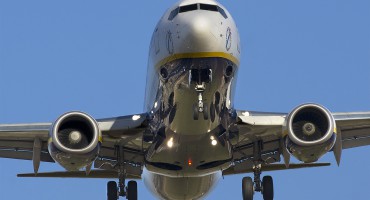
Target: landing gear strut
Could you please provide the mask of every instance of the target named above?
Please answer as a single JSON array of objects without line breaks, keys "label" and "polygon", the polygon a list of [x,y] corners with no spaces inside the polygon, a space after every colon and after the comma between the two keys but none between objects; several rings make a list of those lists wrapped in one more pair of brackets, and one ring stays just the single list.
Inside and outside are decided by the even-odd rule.
[{"label": "landing gear strut", "polygon": [[126,174],[124,158],[124,153],[123,148],[124,147],[121,146],[117,147],[117,162],[116,166],[118,169],[118,175],[119,179],[118,184],[114,181],[109,181],[107,185],[107,200],[115,200],[119,199],[120,195],[122,197],[126,197],[126,199],[131,200],[136,200],[138,199],[137,190],[137,185],[136,181],[129,181],[126,188],[125,182]]},{"label": "landing gear strut", "polygon": [[208,120],[209,116],[209,112],[208,105],[207,103],[204,103],[203,97],[203,93],[205,89],[205,84],[204,82],[201,84],[197,84],[195,88],[195,89],[198,94],[198,101],[197,103],[193,105],[193,118],[194,120],[198,120],[199,118],[199,113],[203,113],[203,116],[204,120]]},{"label": "landing gear strut", "polygon": [[261,151],[263,147],[263,143],[259,141],[254,144],[254,160],[253,158],[254,164],[253,169],[254,177],[253,182],[251,177],[244,177],[242,181],[242,188],[243,200],[253,200],[254,192],[261,192],[264,200],[273,200],[274,196],[273,185],[273,180],[271,176],[264,176],[261,182],[262,165],[263,161],[261,157]]}]

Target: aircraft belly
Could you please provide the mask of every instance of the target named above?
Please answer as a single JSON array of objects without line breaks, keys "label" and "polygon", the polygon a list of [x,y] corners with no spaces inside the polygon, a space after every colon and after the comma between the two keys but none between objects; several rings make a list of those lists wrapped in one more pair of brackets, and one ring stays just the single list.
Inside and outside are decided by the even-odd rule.
[{"label": "aircraft belly", "polygon": [[185,59],[180,59],[167,63],[158,69],[159,85],[154,104],[149,112],[152,113],[151,128],[151,132],[155,135],[151,146],[148,150],[145,159],[148,170],[155,173],[175,177],[180,177],[184,176],[189,177],[200,176],[216,172],[229,167],[232,158],[231,145],[228,139],[228,129],[232,121],[232,106],[233,90],[237,66],[229,60],[224,58],[187,58]]},{"label": "aircraft belly", "polygon": [[[236,75],[238,67],[233,63],[227,59],[223,58],[186,58],[176,60],[168,63],[159,68],[155,73],[159,74],[158,81],[153,80],[153,84],[157,84],[157,93],[155,98],[155,102],[149,103],[153,106],[149,110],[153,115],[153,123],[158,126],[163,125],[176,133],[183,135],[197,135],[206,133],[212,130],[221,124],[225,127],[228,125],[229,115],[229,111],[233,108],[232,101],[236,79]],[[200,92],[205,111],[198,113],[198,119],[194,119],[194,106],[198,106]],[[201,85],[204,87],[201,92],[195,88]],[[195,74],[192,70],[196,70]]]},{"label": "aircraft belly", "polygon": [[[146,166],[148,170],[154,173],[160,174],[172,177],[197,177],[202,176],[226,169],[230,166],[232,157],[231,146],[227,142],[223,145],[218,142],[218,145],[213,145],[209,135],[201,136],[184,136],[182,137],[177,134],[168,135],[169,139],[149,157],[148,154],[146,160]],[[173,140],[175,146],[169,147],[168,145],[168,141]],[[170,139],[175,138],[177,139]]]},{"label": "aircraft belly", "polygon": [[199,177],[190,177],[174,178],[156,174],[151,173],[144,169],[144,182],[148,189],[149,189],[161,199],[181,200],[186,200],[203,199],[214,188],[216,184],[219,180],[221,176],[221,172],[216,173]]}]

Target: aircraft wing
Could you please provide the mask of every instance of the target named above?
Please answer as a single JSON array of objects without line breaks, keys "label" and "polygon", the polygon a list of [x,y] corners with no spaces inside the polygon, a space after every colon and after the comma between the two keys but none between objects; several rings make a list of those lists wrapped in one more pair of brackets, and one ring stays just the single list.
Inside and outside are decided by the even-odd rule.
[{"label": "aircraft wing", "polygon": [[[265,162],[266,165],[278,162],[280,162],[280,154],[289,163],[290,156],[284,145],[283,134],[283,127],[288,114],[286,113],[270,113],[260,112],[238,111],[238,120],[237,124],[239,129],[239,136],[237,144],[233,145],[234,151],[234,155],[235,165],[232,170],[238,169],[242,164],[244,169],[253,167],[253,147],[255,142],[262,142],[262,158]],[[352,112],[348,113],[332,113],[337,126],[338,138],[341,142],[342,149],[346,149],[368,145],[370,145],[370,112]],[[295,166],[295,168],[299,168],[301,166]]]},{"label": "aircraft wing", "polygon": [[336,122],[338,129],[341,133],[343,149],[345,149],[363,146],[370,145],[370,112],[356,112],[354,113],[334,113],[334,118]]},{"label": "aircraft wing", "polygon": [[[115,170],[115,165],[117,160],[116,145],[123,145],[124,155],[128,176],[137,178],[141,176],[142,168],[144,160],[143,153],[143,147],[142,136],[146,127],[147,113],[144,114],[124,116],[97,120],[100,129],[102,133],[103,140],[100,152],[98,157],[94,163],[94,167],[108,172],[96,171],[92,171],[91,176],[97,176],[102,178],[103,176],[112,177],[111,172]],[[49,131],[53,123],[33,123],[31,124],[0,124],[0,157],[5,158],[32,160],[34,161],[34,167],[38,169],[39,161],[44,162],[54,162],[48,150]],[[54,175],[57,177],[81,177],[80,173],[55,172],[57,173],[49,173],[49,176]],[[40,172],[39,176],[44,176]]]},{"label": "aircraft wing", "polygon": [[52,123],[39,123],[35,124],[15,124],[5,125],[7,124],[0,125],[0,157],[18,159],[29,160],[33,160],[33,150],[39,149],[41,152],[40,160],[46,162],[54,162],[54,161],[49,154],[47,144],[48,138],[48,134],[51,124]]},{"label": "aircraft wing", "polygon": [[[280,162],[280,153],[283,148],[282,143],[283,142],[282,135],[282,128],[284,124],[285,120],[287,114],[283,113],[266,113],[260,112],[238,111],[238,121],[237,123],[239,131],[239,136],[237,144],[233,146],[234,150],[234,154],[233,156],[236,163],[242,163],[246,161],[251,161],[253,157],[253,147],[255,142],[263,141],[262,158],[270,163]],[[250,162],[250,169],[254,164]]]}]

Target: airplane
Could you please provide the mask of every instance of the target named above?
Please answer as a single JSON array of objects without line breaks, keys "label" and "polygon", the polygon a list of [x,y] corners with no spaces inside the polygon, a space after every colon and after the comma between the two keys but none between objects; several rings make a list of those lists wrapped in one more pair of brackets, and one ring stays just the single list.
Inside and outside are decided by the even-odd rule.
[{"label": "airplane", "polygon": [[[342,149],[366,145],[370,124],[370,112],[354,113],[331,113],[323,106],[316,104],[303,104],[289,113],[266,113],[233,109],[233,94],[240,55],[238,32],[230,14],[223,6],[214,1],[197,1],[182,1],[172,7],[164,16],[154,32],[151,44],[146,101],[146,112],[134,115],[96,120],[87,114],[80,112],[70,112],[60,116],[54,123],[32,124],[0,125],[0,134],[2,150],[2,157],[33,160],[35,173],[19,175],[22,176],[55,177],[99,177],[119,179],[118,190],[115,182],[108,182],[108,199],[117,199],[117,193],[130,199],[137,197],[136,183],[131,181],[126,185],[125,180],[143,178],[145,182],[159,197],[167,199],[196,199],[206,195],[220,176],[241,173],[253,172],[255,180],[248,177],[243,179],[243,199],[253,199],[253,190],[263,192],[264,199],[273,199],[272,177],[267,176],[260,180],[260,172],[274,170],[321,166],[327,165],[314,162],[330,150],[334,152],[339,163]],[[41,161],[58,163],[67,169],[67,172],[38,173],[38,168]],[[209,23],[216,19],[221,20],[220,26],[210,30],[222,33],[219,38],[209,37]],[[195,192],[187,191],[185,195],[181,184],[187,184],[191,180],[193,184]],[[292,154],[304,164],[290,164],[289,159]],[[273,164],[279,162],[282,156],[285,164]],[[101,170],[92,170],[92,165]],[[175,33],[172,29],[181,31]],[[83,172],[77,171],[84,168]]]}]

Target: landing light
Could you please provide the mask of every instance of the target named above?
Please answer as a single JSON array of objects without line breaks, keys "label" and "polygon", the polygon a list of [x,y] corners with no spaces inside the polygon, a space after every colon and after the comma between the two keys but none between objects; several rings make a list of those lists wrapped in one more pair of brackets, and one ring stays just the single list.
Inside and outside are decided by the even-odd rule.
[{"label": "landing light", "polygon": [[214,136],[210,136],[211,144],[214,146],[216,146],[218,142],[217,141]]},{"label": "landing light", "polygon": [[155,102],[154,107],[155,108],[157,108],[158,104],[159,103]]},{"label": "landing light", "polygon": [[132,118],[133,121],[139,120],[141,117],[140,115],[133,115]]},{"label": "landing light", "polygon": [[173,138],[169,138],[171,139],[167,142],[167,146],[170,148],[174,147],[173,146]]},{"label": "landing light", "polygon": [[245,116],[249,116],[250,114],[250,113],[246,111],[246,112],[241,113]]}]

